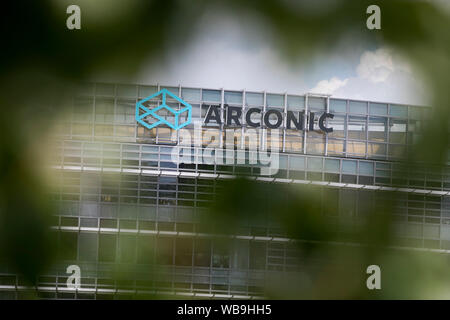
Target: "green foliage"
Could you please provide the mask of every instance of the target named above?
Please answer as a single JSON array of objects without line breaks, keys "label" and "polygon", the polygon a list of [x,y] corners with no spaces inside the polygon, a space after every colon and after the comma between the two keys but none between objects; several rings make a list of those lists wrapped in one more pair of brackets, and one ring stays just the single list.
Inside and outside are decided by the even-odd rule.
[{"label": "green foliage", "polygon": [[[408,156],[411,163],[444,164],[448,161],[450,106],[450,93],[448,89],[450,64],[449,13],[437,8],[429,1],[386,0],[382,1],[260,1],[199,1],[166,0],[162,1],[130,1],[125,11],[118,2],[97,2],[97,10],[83,10],[86,1],[81,1],[84,25],[80,31],[73,32],[65,29],[65,6],[55,1],[13,2],[2,20],[6,27],[1,30],[4,46],[0,53],[0,95],[2,99],[0,111],[0,236],[1,258],[6,260],[31,283],[55,260],[54,240],[49,230],[49,221],[52,211],[46,201],[46,191],[37,159],[43,147],[48,120],[64,110],[60,107],[71,92],[71,85],[112,68],[127,74],[135,73],[145,59],[162,59],[169,51],[182,49],[195,34],[197,22],[209,8],[223,9],[244,19],[250,16],[262,21],[272,33],[266,37],[286,60],[311,59],[318,53],[331,52],[344,38],[372,46],[387,45],[402,53],[414,64],[430,87],[433,98],[434,112],[415,151]],[[337,265],[326,272],[311,272],[312,286],[279,288],[270,294],[282,297],[281,291],[289,293],[289,297],[396,298],[429,296],[409,294],[405,284],[414,283],[419,293],[428,284],[433,285],[440,282],[426,270],[441,272],[448,265],[439,259],[382,254],[375,249],[333,250],[319,243],[339,240],[325,216],[316,213],[330,210],[318,207],[318,193],[312,188],[288,189],[284,187],[236,180],[224,186],[224,191],[212,208],[214,226],[219,225],[221,233],[234,232],[242,219],[264,219],[267,212],[276,212],[278,220],[293,238],[308,240],[303,246],[308,257],[337,257]],[[388,203],[382,213],[374,213],[362,229],[353,231],[347,240],[372,246],[389,245],[390,207]],[[367,296],[359,286],[365,276],[357,273],[362,264],[379,258],[386,266],[392,266],[388,275],[398,290],[386,289],[381,296]],[[382,11],[382,30],[367,31],[365,9],[371,4],[378,4]],[[286,286],[297,282],[290,278]],[[358,281],[349,280],[356,274]],[[347,290],[334,290],[343,287]]]}]

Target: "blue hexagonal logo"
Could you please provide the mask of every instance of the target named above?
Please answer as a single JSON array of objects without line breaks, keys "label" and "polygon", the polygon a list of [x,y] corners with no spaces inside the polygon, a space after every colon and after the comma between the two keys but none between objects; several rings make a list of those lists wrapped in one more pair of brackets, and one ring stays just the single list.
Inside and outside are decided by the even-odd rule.
[{"label": "blue hexagonal logo", "polygon": [[[159,125],[164,124],[175,130],[177,130],[191,123],[192,110],[192,106],[166,89],[161,89],[160,91],[136,103],[136,113],[135,115],[136,121],[145,127],[151,129]],[[181,104],[180,110],[176,111],[167,104],[167,95]],[[174,116],[174,122],[172,123],[157,113],[158,111],[164,109]],[[161,95],[162,97],[162,103],[156,107],[151,105],[151,100]],[[183,115],[187,114],[187,119],[183,122],[180,121]],[[148,120],[153,120],[156,122],[151,122]]]}]

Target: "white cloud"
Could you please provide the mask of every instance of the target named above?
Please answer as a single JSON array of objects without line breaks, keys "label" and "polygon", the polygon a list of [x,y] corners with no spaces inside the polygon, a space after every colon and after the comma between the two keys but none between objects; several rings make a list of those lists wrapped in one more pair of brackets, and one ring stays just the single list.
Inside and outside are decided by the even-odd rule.
[{"label": "white cloud", "polygon": [[311,88],[311,92],[316,93],[328,94],[332,94],[338,89],[346,85],[348,81],[348,79],[341,80],[336,77],[334,77],[329,80],[325,80],[319,81],[317,85],[312,89]]},{"label": "white cloud", "polygon": [[331,94],[335,97],[366,100],[403,103],[418,104],[428,104],[427,92],[424,83],[418,80],[415,76],[410,65],[406,63],[404,58],[396,55],[385,47],[374,51],[366,51],[361,55],[359,63],[355,69],[355,76],[343,79],[337,77],[333,77],[328,80],[320,80],[311,91],[316,93]]},{"label": "white cloud", "polygon": [[394,70],[394,64],[392,60],[392,57],[389,51],[385,49],[379,49],[375,51],[367,51],[362,54],[359,65],[357,66],[356,71],[359,77],[363,79],[367,79],[372,82],[375,83],[383,82],[387,80],[389,76]]},{"label": "white cloud", "polygon": [[223,16],[219,13],[210,13],[204,17],[199,28],[200,31],[183,50],[175,50],[166,55],[164,61],[159,61],[156,65],[151,61],[137,77],[137,82],[148,83],[159,83],[165,85],[178,85],[208,88],[224,88],[230,90],[246,90],[299,93],[305,91],[310,84],[305,84],[303,64],[288,64],[272,45],[266,39],[268,32],[262,24],[251,25],[251,21],[246,21],[247,25],[235,17]]},{"label": "white cloud", "polygon": [[[185,47],[170,51],[159,61],[151,60],[135,78],[126,81],[150,84],[158,83],[162,85],[177,85],[208,88],[224,88],[230,90],[251,90],[297,94],[309,92],[330,94],[334,97],[400,103],[425,104],[426,91],[423,83],[417,79],[411,68],[404,62],[404,58],[385,48],[372,51],[364,51],[363,46],[345,41],[332,52],[319,53],[311,60],[288,63],[269,39],[269,33],[262,24],[219,13],[214,11],[204,17],[195,36]],[[127,82],[122,79],[117,80],[121,82]]]}]

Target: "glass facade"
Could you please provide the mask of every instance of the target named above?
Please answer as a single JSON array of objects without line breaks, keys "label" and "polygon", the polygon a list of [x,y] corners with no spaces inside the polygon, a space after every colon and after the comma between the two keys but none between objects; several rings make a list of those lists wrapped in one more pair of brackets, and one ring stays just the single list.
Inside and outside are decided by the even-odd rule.
[{"label": "glass facade", "polygon": [[[396,191],[398,195],[394,204],[398,245],[418,248],[450,250],[450,167],[407,167],[401,163],[419,135],[428,108],[422,107],[339,99],[329,97],[162,86],[107,84],[95,83],[82,86],[72,102],[70,113],[55,125],[52,146],[52,166],[56,183],[50,198],[58,213],[54,218],[53,229],[58,235],[59,250],[63,261],[37,281],[43,298],[99,298],[134,297],[138,292],[175,294],[204,297],[243,298],[264,296],[264,278],[272,273],[298,272],[299,261],[297,249],[286,231],[270,219],[264,223],[246,222],[239,226],[239,233],[226,243],[202,229],[200,222],[222,187],[221,182],[238,174],[286,186],[303,185],[316,189],[321,195],[321,201],[333,201],[335,210],[331,212],[319,206],[317,214],[326,216],[335,226],[333,231],[345,240],[345,230],[340,229],[340,220],[364,219],[366,211],[387,197],[386,191]],[[212,122],[203,126],[201,136],[187,145],[179,132],[162,125],[149,130],[135,121],[136,102],[164,88],[192,104],[192,119],[202,121],[211,105],[220,107],[220,118],[225,119],[228,106],[242,107],[242,126],[234,129],[234,149],[241,149],[246,161],[244,165],[232,164],[217,160],[217,154],[189,163],[173,163],[172,155],[188,148],[194,154],[203,154],[208,146],[222,148],[226,145],[225,125]],[[280,126],[280,136],[275,138],[264,125],[260,137],[249,136],[244,114],[250,108],[259,109],[252,120],[260,122],[268,110],[280,110],[285,125],[288,111],[320,114],[326,111],[335,116],[326,120],[326,127],[333,127],[333,132],[325,133],[319,130],[318,119],[313,120],[312,130],[298,130]],[[263,149],[275,143],[273,139],[279,139],[279,169],[274,176],[261,176],[261,166],[248,164],[252,154],[251,143]],[[23,293],[21,278],[2,267],[0,271],[0,296],[20,298]],[[65,268],[73,263],[82,269],[81,289],[77,292],[64,290],[67,278]],[[117,266],[130,266],[122,281],[111,277],[113,272],[121,272]],[[175,110],[182,108],[177,101],[168,99],[168,104]],[[168,120],[173,117],[169,112],[158,114]],[[195,130],[192,123],[184,128],[189,131]],[[150,103],[156,106],[160,101],[156,99]]]},{"label": "glass facade", "polygon": [[[317,118],[313,130],[304,132],[283,126],[280,142],[282,151],[293,153],[325,155],[334,155],[344,157],[372,159],[400,160],[405,156],[417,137],[424,118],[421,116],[428,108],[412,106],[376,103],[311,96],[218,90],[175,87],[115,85],[98,84],[84,86],[73,102],[73,109],[66,123],[59,123],[58,134],[61,138],[70,140],[130,142],[166,144],[178,144],[177,132],[167,127],[156,127],[150,130],[138,125],[134,118],[136,101],[165,88],[192,105],[192,118],[202,121],[211,105],[220,107],[222,120],[228,106],[242,107],[242,124],[245,131],[245,112],[251,108],[259,109],[261,113],[253,113],[251,119],[259,122],[265,113],[273,109],[281,111],[285,125],[287,111],[318,113],[329,112],[334,114],[334,118],[326,120],[326,125],[333,128],[333,132],[325,135],[318,129]],[[177,101],[169,99],[169,105],[176,110],[180,110],[180,105]],[[224,129],[223,125],[217,125],[214,121],[207,124],[210,128]],[[168,112],[163,110],[160,115],[170,120],[172,116]],[[225,143],[217,131],[219,147]],[[152,105],[157,106],[161,100],[155,99]],[[204,145],[209,141],[209,137],[204,137]],[[266,141],[260,141],[261,145],[265,145]]]}]

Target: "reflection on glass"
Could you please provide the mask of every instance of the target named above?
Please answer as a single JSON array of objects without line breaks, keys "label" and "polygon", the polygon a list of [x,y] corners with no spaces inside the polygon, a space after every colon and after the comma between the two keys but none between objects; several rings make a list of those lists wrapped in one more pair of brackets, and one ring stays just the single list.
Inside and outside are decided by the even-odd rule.
[{"label": "reflection on glass", "polygon": [[407,127],[406,125],[407,121],[406,120],[394,119],[390,119],[389,124],[389,131],[390,129],[389,138],[389,142],[392,143],[406,144],[406,132]]},{"label": "reflection on glass", "polygon": [[398,158],[404,158],[406,155],[406,145],[389,145],[389,157]]},{"label": "reflection on glass", "polygon": [[285,143],[285,150],[288,151],[301,152],[303,149],[303,132],[298,130],[286,130]]},{"label": "reflection on glass", "polygon": [[232,129],[226,129],[224,135],[223,139],[225,145],[230,148],[231,147],[233,147],[240,148],[241,144],[241,131],[240,129],[236,130]]},{"label": "reflection on glass", "polygon": [[198,89],[184,88],[183,87],[181,92],[183,100],[188,101],[200,101],[200,90]]},{"label": "reflection on glass", "polygon": [[[192,120],[197,119],[195,118],[200,118],[200,106],[199,104],[195,104],[191,103],[192,111],[191,116]],[[187,120],[188,113],[186,112],[181,115]]]},{"label": "reflection on glass", "polygon": [[131,124],[135,122],[135,104],[134,100],[118,100],[116,104],[115,122],[118,123],[129,123]]},{"label": "reflection on glass", "polygon": [[367,112],[367,102],[355,101],[349,101],[349,113],[364,114],[368,113]]},{"label": "reflection on glass", "polygon": [[[158,143],[162,143],[169,144],[176,143],[176,131],[170,128],[159,127],[158,130]],[[174,138],[172,141],[172,135],[174,132]]]},{"label": "reflection on glass", "polygon": [[342,165],[342,171],[343,173],[356,174],[357,165],[357,161],[351,160],[343,160]]},{"label": "reflection on glass", "polygon": [[338,112],[345,113],[346,111],[347,101],[345,100],[334,99],[330,99],[330,104],[329,109],[331,113]]},{"label": "reflection on glass", "polygon": [[370,103],[370,115],[380,115],[382,116],[387,115],[387,111],[388,109],[387,104],[375,103]]},{"label": "reflection on glass", "polygon": [[293,156],[289,158],[289,165],[290,169],[294,170],[298,170],[298,171],[306,169],[305,168],[305,157],[301,157]]},{"label": "reflection on glass", "polygon": [[343,140],[328,139],[328,154],[331,155],[339,155],[343,153],[344,153],[344,149],[345,141]]},{"label": "reflection on glass", "polygon": [[323,163],[322,158],[318,158],[308,157],[307,160],[307,169],[310,171],[322,171],[322,169]]},{"label": "reflection on glass", "polygon": [[333,119],[329,118],[327,120],[327,126],[333,128],[333,132],[328,133],[328,137],[346,138],[345,137],[345,118],[347,117],[343,116],[335,115]]},{"label": "reflection on glass", "polygon": [[217,129],[204,129],[203,132],[203,136],[202,145],[212,147],[219,147],[220,145],[220,131]]},{"label": "reflection on glass", "polygon": [[297,111],[304,110],[305,100],[304,96],[296,96],[288,95],[287,98],[287,108],[288,110]]},{"label": "reflection on glass", "polygon": [[386,142],[387,140],[387,118],[383,117],[370,117],[369,119],[368,132],[368,139],[373,141]]},{"label": "reflection on glass", "polygon": [[336,159],[325,159],[325,171],[328,172],[339,173],[340,169],[340,160]]},{"label": "reflection on glass", "polygon": [[217,90],[208,90],[204,89],[202,92],[202,99],[203,101],[214,102],[220,103],[221,101],[221,91]]},{"label": "reflection on glass", "polygon": [[390,105],[390,109],[389,113],[391,116],[407,118],[408,113],[408,109],[407,106],[399,105]]},{"label": "reflection on glass", "polygon": [[127,126],[122,125],[118,126],[115,126],[115,136],[118,138],[115,138],[121,141],[127,141],[129,142],[134,141],[135,137],[135,126]]},{"label": "reflection on glass", "polygon": [[361,161],[359,163],[359,174],[362,175],[368,175],[372,176],[374,173],[373,163],[369,162]]},{"label": "reflection on glass", "polygon": [[308,136],[306,149],[307,153],[314,154],[324,154],[325,139],[324,135],[323,137],[309,137]]},{"label": "reflection on glass", "polygon": [[348,122],[347,131],[348,129],[348,138],[351,139],[365,140],[366,138],[366,118],[362,117],[358,117],[350,116]]},{"label": "reflection on glass", "polygon": [[283,136],[281,130],[275,130],[267,129],[266,132],[266,149],[269,150],[276,151],[280,151],[282,147],[282,140]]},{"label": "reflection on glass", "polygon": [[422,122],[417,120],[409,120],[408,127],[408,144],[413,144],[417,142],[420,136],[420,130]]},{"label": "reflection on glass", "polygon": [[374,156],[385,156],[386,154],[386,144],[376,143],[369,143],[368,146],[368,153],[369,157]]},{"label": "reflection on glass", "polygon": [[242,104],[242,92],[226,91],[225,90],[224,97],[224,103],[229,104]]},{"label": "reflection on glass", "polygon": [[114,112],[114,101],[113,99],[103,98],[98,98],[96,99],[95,110],[95,121],[98,122],[113,122]]},{"label": "reflection on glass", "polygon": [[112,125],[95,125],[95,129],[94,127],[96,137],[111,137],[113,136],[114,128]]},{"label": "reflection on glass", "polygon": [[118,85],[117,88],[117,96],[135,98],[137,94],[137,87],[133,85]]},{"label": "reflection on glass", "polygon": [[[177,87],[161,87],[161,89],[165,89],[171,93],[177,96],[179,95],[179,88]],[[173,101],[173,98],[169,95],[167,95],[167,99],[172,99]]]},{"label": "reflection on glass", "polygon": [[156,141],[156,128],[150,129],[145,128],[140,126],[139,128],[138,126],[137,137],[140,138],[150,139],[150,141]]},{"label": "reflection on glass", "polygon": [[245,149],[255,150],[259,149],[260,145],[260,141],[259,132],[261,132],[254,129],[245,129],[243,135]]},{"label": "reflection on glass", "polygon": [[366,146],[365,142],[353,141],[347,141],[347,153],[353,155],[364,156],[366,153]]},{"label": "reflection on glass", "polygon": [[149,96],[157,92],[157,87],[155,86],[139,86],[139,96],[140,98],[144,98]]},{"label": "reflection on glass", "polygon": [[79,122],[86,122],[91,121],[91,120],[93,116],[93,99],[91,98],[76,98],[75,100],[74,98],[73,113],[73,120]]},{"label": "reflection on glass", "polygon": [[247,92],[246,95],[246,104],[250,106],[262,106],[264,103],[264,98],[262,93],[257,93]]},{"label": "reflection on glass", "polygon": [[268,107],[283,107],[284,105],[284,96],[279,94],[267,94],[266,97],[266,102]]},{"label": "reflection on glass", "polygon": [[325,111],[326,109],[326,100],[325,98],[315,97],[308,97],[308,107],[310,111]]},{"label": "reflection on glass", "polygon": [[248,269],[249,265],[249,241],[243,240],[236,240],[234,244],[233,256],[232,263],[232,267],[235,269]]}]

